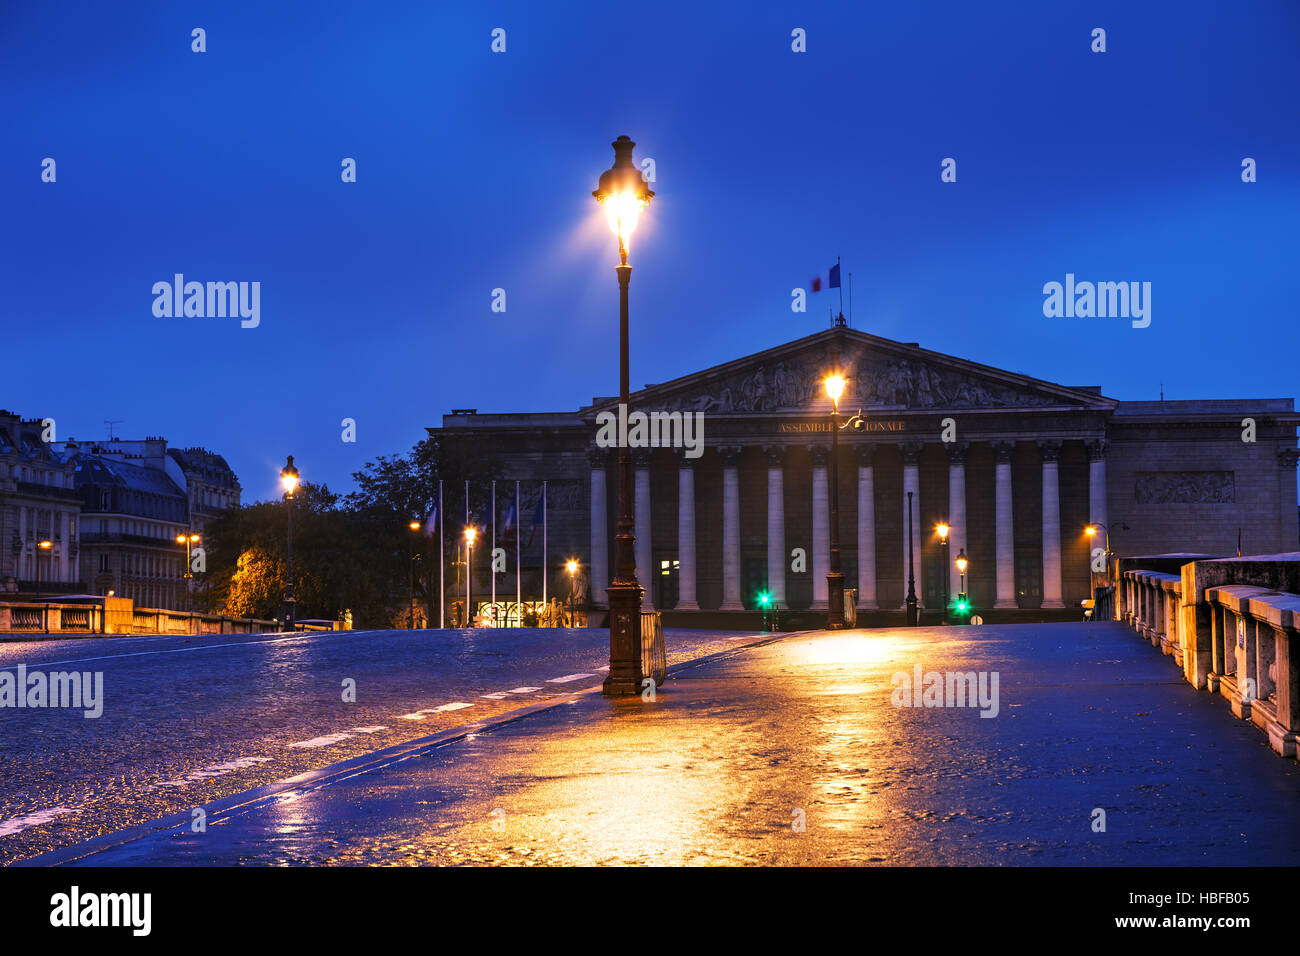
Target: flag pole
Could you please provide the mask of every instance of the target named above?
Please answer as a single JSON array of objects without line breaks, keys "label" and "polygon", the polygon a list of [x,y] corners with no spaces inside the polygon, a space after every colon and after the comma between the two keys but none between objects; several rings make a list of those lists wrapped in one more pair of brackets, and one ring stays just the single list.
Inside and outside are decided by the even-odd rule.
[{"label": "flag pole", "polygon": [[[839,286],[840,304],[840,313],[843,314],[843,283],[841,282]],[[837,272],[839,272],[840,261],[840,257],[837,255]]]},{"label": "flag pole", "polygon": [[445,583],[444,579],[445,569],[444,544],[445,540],[444,525],[445,500],[443,494],[443,482],[440,477],[439,482],[438,515],[439,527],[439,583],[440,587],[439,598],[440,620],[440,629],[445,629]]},{"label": "flag pole", "polygon": [[517,594],[516,598],[518,622],[517,626],[522,627],[523,619],[521,591],[521,567],[520,563],[521,545],[521,527],[522,529],[520,510],[520,481],[516,480],[515,520],[516,536],[516,566]]},{"label": "flag pole", "polygon": [[491,598],[493,609],[493,624],[496,625],[496,599],[495,542],[495,522],[496,518],[495,497],[495,479],[492,478],[491,493],[492,527],[492,547],[490,556],[491,566]]}]

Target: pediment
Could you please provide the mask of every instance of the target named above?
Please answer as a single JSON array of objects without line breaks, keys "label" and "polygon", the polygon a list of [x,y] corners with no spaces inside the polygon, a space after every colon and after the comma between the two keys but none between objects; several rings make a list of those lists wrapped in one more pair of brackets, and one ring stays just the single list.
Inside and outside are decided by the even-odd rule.
[{"label": "pediment", "polygon": [[849,381],[842,407],[864,410],[918,410],[1026,408],[1113,409],[1118,402],[1093,392],[1054,384],[849,329],[826,332],[633,393],[634,407],[739,415],[829,410],[822,383],[838,346],[840,370]]}]

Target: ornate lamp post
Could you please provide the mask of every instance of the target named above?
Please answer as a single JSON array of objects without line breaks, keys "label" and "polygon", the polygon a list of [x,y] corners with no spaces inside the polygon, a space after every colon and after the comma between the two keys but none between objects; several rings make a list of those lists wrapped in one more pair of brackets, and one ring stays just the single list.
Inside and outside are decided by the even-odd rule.
[{"label": "ornate lamp post", "polygon": [[942,559],[941,566],[945,568],[943,576],[944,597],[941,618],[941,624],[946,625],[949,600],[949,578],[946,570],[950,528],[946,522],[942,522],[935,528],[940,540]]},{"label": "ornate lamp post", "polygon": [[190,533],[184,533],[176,536],[176,543],[184,546],[186,550],[185,571],[182,578],[186,581],[187,606],[186,610],[192,611],[192,546],[200,541],[200,534],[191,531]]},{"label": "ornate lamp post", "polygon": [[969,603],[965,589],[965,578],[968,565],[968,560],[963,549],[961,549],[955,563],[959,571],[960,577],[959,591],[957,599],[957,609],[959,618],[963,617],[969,613]]},{"label": "ornate lamp post", "polygon": [[831,482],[829,508],[829,527],[830,543],[829,566],[827,574],[828,596],[828,629],[841,629],[844,625],[844,579],[841,568],[840,556],[838,507],[839,501],[838,462],[838,435],[839,427],[838,402],[844,391],[845,379],[836,373],[827,377],[824,382],[827,394],[832,402],[831,433],[832,442],[831,455]]},{"label": "ornate lamp post", "polygon": [[465,606],[466,620],[466,627],[473,627],[473,617],[471,607],[472,577],[472,553],[477,531],[476,527],[471,526],[466,528],[464,533],[467,547],[466,556],[466,602]]},{"label": "ornate lamp post", "polygon": [[[643,591],[636,578],[631,490],[631,463],[628,447],[620,446],[618,454],[618,492],[619,514],[615,539],[615,568],[613,580],[607,589],[610,612],[610,668],[602,689],[605,696],[627,696],[641,693],[640,610]],[[606,212],[610,227],[619,240],[620,263],[616,268],[620,293],[620,407],[625,414],[629,400],[629,342],[628,295],[631,267],[628,263],[628,237],[635,227],[640,213],[653,196],[631,155],[636,143],[621,135],[612,145],[615,153],[614,165],[602,174],[593,195]]]},{"label": "ornate lamp post", "polygon": [[285,467],[279,472],[286,502],[287,526],[287,579],[284,594],[284,615],[288,630],[296,630],[296,615],[293,576],[293,527],[294,495],[299,483],[299,473],[293,463],[293,456],[289,455]]}]

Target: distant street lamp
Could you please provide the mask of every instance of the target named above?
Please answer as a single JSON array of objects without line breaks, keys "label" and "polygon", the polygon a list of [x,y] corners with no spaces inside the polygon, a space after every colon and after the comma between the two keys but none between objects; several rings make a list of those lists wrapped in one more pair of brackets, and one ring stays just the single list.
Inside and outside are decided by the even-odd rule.
[{"label": "distant street lamp", "polygon": [[965,578],[968,565],[968,560],[963,549],[961,549],[955,563],[959,571],[960,577],[959,593],[957,599],[957,609],[959,617],[963,616],[969,611],[969,602],[966,594],[965,585]]},{"label": "distant street lamp", "polygon": [[838,436],[839,426],[838,405],[845,388],[845,379],[837,373],[828,376],[824,382],[826,392],[832,402],[831,429],[832,446],[831,453],[831,483],[829,507],[830,543],[829,566],[827,574],[828,596],[828,629],[841,629],[844,625],[844,577],[841,570],[839,540],[839,521]]},{"label": "distant street lamp", "polygon": [[[1099,528],[1104,532],[1104,556],[1107,570],[1109,574],[1109,559],[1112,555],[1109,540],[1109,528],[1107,524],[1094,521],[1085,528],[1086,535],[1091,538],[1095,537]],[[1094,597],[1095,601],[1096,583],[1095,585],[1096,573],[1092,569],[1091,554],[1090,556],[1090,582],[1093,586]],[[1122,521],[1115,530],[1130,530],[1129,526]]]},{"label": "distant street lamp", "polygon": [[906,627],[918,626],[918,603],[915,588],[913,550],[912,515],[912,505],[913,491],[908,491],[907,498],[908,590],[906,601]]},{"label": "distant street lamp", "polygon": [[[37,543],[37,550],[35,554],[36,576],[36,597],[39,602],[41,599],[41,564],[40,557],[42,553],[50,553],[54,544],[49,540],[42,540]],[[42,632],[46,632],[47,628],[47,605],[42,605]]]},{"label": "distant street lamp", "polygon": [[569,627],[575,627],[574,606],[575,576],[579,566],[578,562],[574,559],[569,559],[566,563],[566,569],[569,575],[570,579],[569,610]]},{"label": "distant street lamp", "polygon": [[199,533],[189,532],[176,535],[176,543],[186,546],[186,552],[185,571],[182,578],[186,581],[187,605],[186,610],[192,611],[192,582],[193,576],[191,568],[192,564],[192,546],[200,541]]},{"label": "distant street lamp", "polygon": [[408,623],[408,629],[414,629],[415,611],[414,578],[414,561],[415,557],[413,549],[414,533],[420,531],[421,525],[419,521],[409,521],[408,527],[413,534],[408,537],[408,565],[410,608],[410,617]]},{"label": "distant street lamp", "polygon": [[299,473],[294,464],[293,456],[289,455],[285,467],[281,470],[280,475],[286,503],[287,523],[287,580],[284,592],[284,617],[288,630],[296,630],[296,614],[293,575],[293,526],[294,496],[299,483]]},{"label": "distant street lamp", "polygon": [[[629,696],[641,693],[640,612],[643,591],[636,578],[631,488],[631,461],[628,447],[622,442],[618,452],[618,496],[619,514],[615,539],[615,574],[607,590],[610,613],[610,668],[602,689],[605,696]],[[626,411],[629,401],[629,338],[628,295],[631,267],[628,263],[627,240],[636,225],[641,211],[654,195],[632,157],[635,144],[628,136],[620,136],[611,144],[615,153],[614,165],[602,174],[593,195],[605,210],[610,228],[618,238],[620,263],[616,268],[620,293],[620,409]]]},{"label": "distant street lamp", "polygon": [[467,546],[466,565],[466,627],[473,627],[473,620],[471,606],[472,553],[477,531],[476,527],[468,526],[464,533]]},{"label": "distant street lamp", "polygon": [[947,561],[950,527],[946,522],[941,522],[936,529],[940,542],[942,558],[941,566],[946,570],[942,576],[944,593],[941,623],[946,625],[949,600],[949,578],[947,570]]}]

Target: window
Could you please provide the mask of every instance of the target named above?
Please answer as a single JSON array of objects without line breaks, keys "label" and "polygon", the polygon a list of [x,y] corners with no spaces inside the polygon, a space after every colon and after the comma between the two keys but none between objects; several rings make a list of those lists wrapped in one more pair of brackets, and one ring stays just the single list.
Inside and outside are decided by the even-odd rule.
[{"label": "window", "polygon": [[99,573],[107,573],[111,571],[109,555],[105,553],[101,553],[99,556]]},{"label": "window", "polygon": [[659,568],[658,573],[651,596],[657,608],[671,608],[677,604],[679,597],[679,574],[680,568],[679,561],[675,559],[662,559],[658,562]]}]

